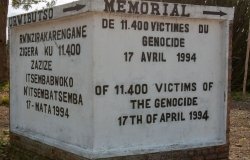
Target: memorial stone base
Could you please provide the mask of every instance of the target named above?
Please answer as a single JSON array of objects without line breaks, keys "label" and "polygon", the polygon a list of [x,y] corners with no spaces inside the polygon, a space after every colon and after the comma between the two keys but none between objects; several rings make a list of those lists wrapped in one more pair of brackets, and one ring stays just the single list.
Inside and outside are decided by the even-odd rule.
[{"label": "memorial stone base", "polygon": [[[12,159],[17,160],[91,160],[87,158],[80,157],[76,155],[48,145],[41,143],[37,141],[34,141],[28,138],[18,135],[11,133],[11,152],[13,156]],[[229,160],[229,144],[226,145],[211,147],[184,150],[165,152],[132,156],[116,157],[111,158],[97,159],[100,160]]]}]

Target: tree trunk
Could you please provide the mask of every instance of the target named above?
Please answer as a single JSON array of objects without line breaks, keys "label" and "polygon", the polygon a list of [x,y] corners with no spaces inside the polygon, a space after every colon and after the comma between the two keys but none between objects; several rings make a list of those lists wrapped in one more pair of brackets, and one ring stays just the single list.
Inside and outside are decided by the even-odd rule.
[{"label": "tree trunk", "polygon": [[8,78],[9,72],[8,61],[9,57],[7,52],[6,41],[6,30],[7,20],[8,6],[9,0],[0,0],[0,82],[3,81],[8,81],[9,77]]},{"label": "tree trunk", "polygon": [[243,84],[243,96],[246,96],[247,79],[248,75],[249,58],[250,44],[250,22],[249,24],[248,36],[247,45],[246,57],[245,64],[245,70]]}]

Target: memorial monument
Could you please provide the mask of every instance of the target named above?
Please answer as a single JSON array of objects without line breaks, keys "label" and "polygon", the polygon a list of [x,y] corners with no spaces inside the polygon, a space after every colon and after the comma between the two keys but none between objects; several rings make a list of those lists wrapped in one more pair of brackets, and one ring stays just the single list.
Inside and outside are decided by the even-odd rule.
[{"label": "memorial monument", "polygon": [[15,16],[9,18],[10,37],[11,89],[11,101],[10,126],[13,136],[22,137],[89,159],[94,159],[124,156],[143,155],[153,153],[188,150],[218,146],[227,145],[228,113],[228,92],[230,73],[230,27],[234,12],[232,8],[201,6],[150,1],[112,0],[81,0],[73,3]]}]

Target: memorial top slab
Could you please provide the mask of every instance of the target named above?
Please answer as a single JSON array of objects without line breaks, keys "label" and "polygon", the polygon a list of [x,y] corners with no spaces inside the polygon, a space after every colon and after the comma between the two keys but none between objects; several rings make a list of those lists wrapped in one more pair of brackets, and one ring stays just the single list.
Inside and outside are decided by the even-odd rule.
[{"label": "memorial top slab", "polygon": [[146,15],[163,16],[167,16],[179,18],[189,18],[208,19],[229,20],[233,20],[234,8],[221,7],[209,6],[191,5],[183,4],[149,1],[145,1],[123,0],[79,0],[71,3],[42,10],[40,10],[28,13],[15,16],[9,18],[9,27],[13,27],[22,25],[44,21],[56,19],[63,17],[89,12],[101,12],[121,14]]}]

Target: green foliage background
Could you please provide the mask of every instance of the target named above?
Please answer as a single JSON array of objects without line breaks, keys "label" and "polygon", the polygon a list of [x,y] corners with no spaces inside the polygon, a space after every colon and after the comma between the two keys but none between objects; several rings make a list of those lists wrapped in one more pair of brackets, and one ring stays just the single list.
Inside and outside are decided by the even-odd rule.
[{"label": "green foliage background", "polygon": [[32,8],[32,6],[33,4],[44,3],[46,4],[46,7],[51,7],[55,5],[57,0],[11,0],[11,4],[14,8],[18,9],[16,8],[22,8],[26,10],[30,10],[28,9]]}]

